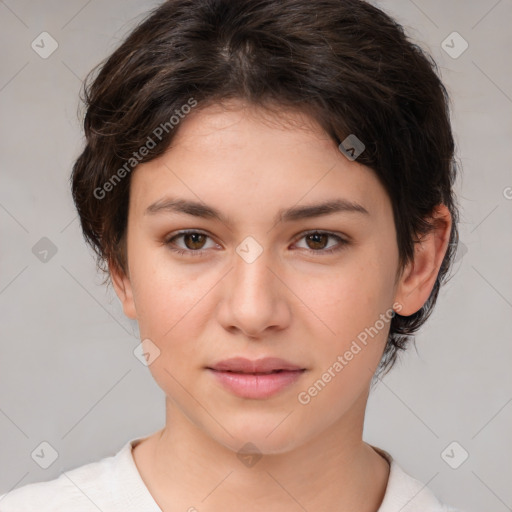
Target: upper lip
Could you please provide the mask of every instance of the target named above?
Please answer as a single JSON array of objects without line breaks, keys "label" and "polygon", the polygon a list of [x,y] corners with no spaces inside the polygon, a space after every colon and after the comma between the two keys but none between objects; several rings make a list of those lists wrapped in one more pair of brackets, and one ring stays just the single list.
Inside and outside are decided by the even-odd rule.
[{"label": "upper lip", "polygon": [[276,370],[286,370],[290,371],[297,370],[304,370],[304,369],[285,360],[280,358],[270,357],[263,358],[256,360],[251,360],[241,357],[237,357],[220,361],[214,365],[207,368],[219,371],[228,371],[242,373],[261,373],[270,372]]}]

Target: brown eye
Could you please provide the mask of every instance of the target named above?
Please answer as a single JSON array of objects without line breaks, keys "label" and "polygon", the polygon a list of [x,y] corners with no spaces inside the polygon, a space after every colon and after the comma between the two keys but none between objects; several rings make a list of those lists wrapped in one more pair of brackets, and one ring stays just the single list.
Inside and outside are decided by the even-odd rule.
[{"label": "brown eye", "polygon": [[314,250],[318,250],[325,249],[326,246],[330,237],[328,234],[322,233],[314,233],[306,236],[306,240],[308,241],[308,247]]},{"label": "brown eye", "polygon": [[[341,250],[351,242],[339,236],[329,232],[313,231],[312,232],[304,233],[299,241],[303,239],[305,240],[306,247],[299,247],[305,250],[312,254],[319,255],[319,256],[329,254]],[[338,240],[338,243],[328,245],[330,240]]]},{"label": "brown eye", "polygon": [[187,233],[182,235],[185,246],[189,249],[194,250],[198,250],[203,248],[205,242],[208,237],[206,235],[199,233]]},{"label": "brown eye", "polygon": [[[181,255],[200,256],[206,253],[209,248],[204,246],[211,237],[203,233],[195,231],[185,231],[168,238],[165,243],[171,250]],[[211,242],[215,245],[212,239]],[[178,241],[182,241],[179,244]]]}]

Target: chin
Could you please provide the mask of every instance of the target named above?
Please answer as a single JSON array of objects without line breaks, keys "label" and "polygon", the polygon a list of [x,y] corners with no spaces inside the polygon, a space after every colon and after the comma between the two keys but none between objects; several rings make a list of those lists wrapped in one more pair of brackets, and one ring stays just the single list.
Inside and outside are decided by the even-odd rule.
[{"label": "chin", "polygon": [[252,425],[241,428],[226,425],[227,430],[232,434],[232,437],[223,430],[220,438],[216,435],[210,436],[216,441],[237,454],[248,452],[252,452],[263,455],[277,455],[286,453],[291,451],[301,444],[300,439],[297,438],[297,433],[296,429],[290,429],[290,426],[279,425],[283,418],[276,422],[253,422]]}]

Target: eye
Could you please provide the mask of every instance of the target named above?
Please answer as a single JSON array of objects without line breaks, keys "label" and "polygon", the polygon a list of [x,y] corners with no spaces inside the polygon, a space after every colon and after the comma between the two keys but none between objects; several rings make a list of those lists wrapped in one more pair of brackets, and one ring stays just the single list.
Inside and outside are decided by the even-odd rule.
[{"label": "eye", "polygon": [[[317,253],[319,256],[336,252],[344,248],[349,242],[343,238],[330,232],[316,231],[309,231],[311,232],[304,233],[299,240],[305,239],[308,245],[305,249],[311,253]],[[329,249],[326,249],[329,238],[338,240],[338,244],[331,245]]]},{"label": "eye", "polygon": [[[208,251],[203,249],[206,239],[210,238],[209,235],[196,231],[183,231],[166,240],[165,243],[170,249],[178,254],[183,255],[198,256]],[[181,238],[183,238],[185,249],[175,248],[173,247],[174,241]]]}]

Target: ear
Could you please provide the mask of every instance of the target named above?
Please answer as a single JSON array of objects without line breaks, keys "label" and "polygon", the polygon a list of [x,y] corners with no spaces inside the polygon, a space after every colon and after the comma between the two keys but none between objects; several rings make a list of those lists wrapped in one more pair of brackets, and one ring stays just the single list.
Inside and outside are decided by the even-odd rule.
[{"label": "ear", "polygon": [[441,265],[448,247],[451,231],[452,220],[449,210],[444,204],[439,204],[433,211],[431,216],[433,227],[431,231],[420,239],[415,245],[414,254],[414,260],[408,263],[399,279],[395,295],[395,301],[401,304],[402,308],[397,312],[402,316],[408,316],[414,314],[425,304],[434,286]]},{"label": "ear", "polygon": [[123,270],[119,268],[116,264],[111,264],[109,268],[112,283],[116,293],[122,304],[125,315],[131,319],[135,319],[137,318],[131,283],[130,279]]}]

